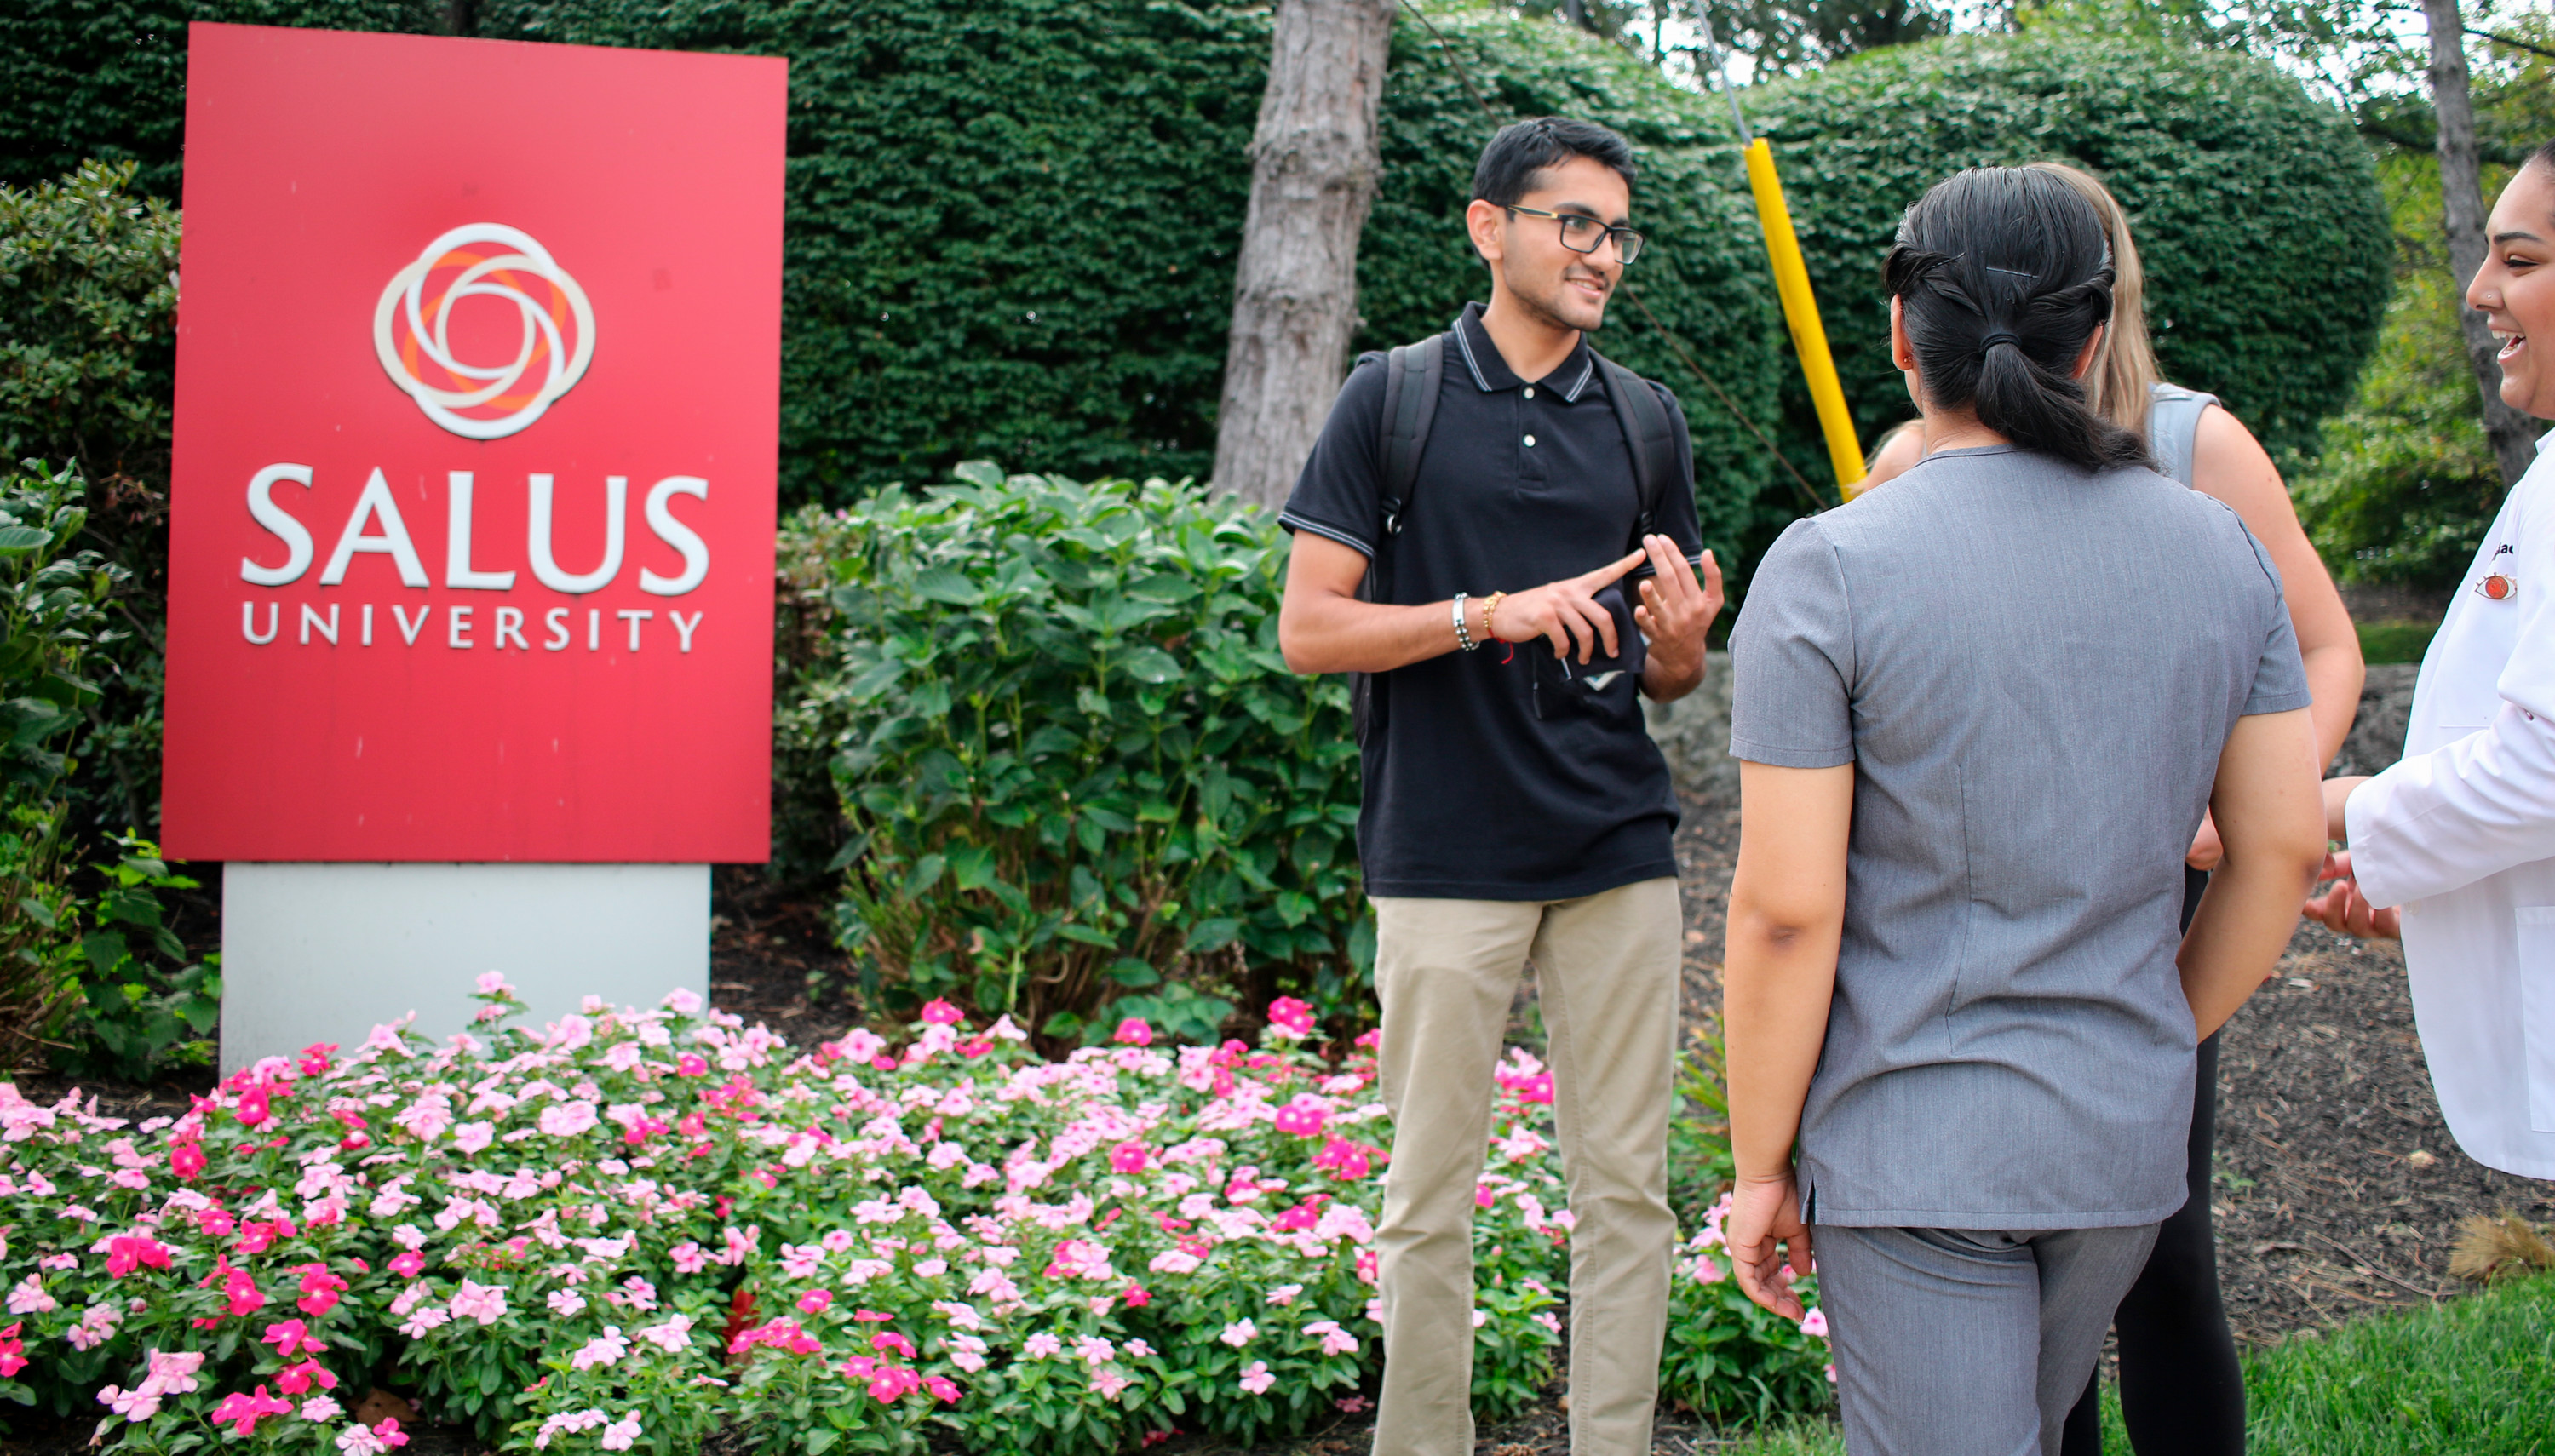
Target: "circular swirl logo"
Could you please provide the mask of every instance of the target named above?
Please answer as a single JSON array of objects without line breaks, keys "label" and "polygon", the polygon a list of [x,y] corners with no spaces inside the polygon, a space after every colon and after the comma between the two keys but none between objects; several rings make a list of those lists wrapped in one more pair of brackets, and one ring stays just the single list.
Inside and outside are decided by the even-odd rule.
[{"label": "circular swirl logo", "polygon": [[[429,419],[451,432],[475,439],[502,438],[527,428],[581,379],[593,355],[594,325],[590,303],[580,286],[558,266],[544,247],[519,229],[495,223],[474,223],[444,232],[391,279],[378,303],[374,328],[378,357],[393,383],[413,398]],[[521,339],[510,362],[472,362],[457,355],[451,340],[453,314],[461,302],[476,297],[514,305],[521,322]]]}]

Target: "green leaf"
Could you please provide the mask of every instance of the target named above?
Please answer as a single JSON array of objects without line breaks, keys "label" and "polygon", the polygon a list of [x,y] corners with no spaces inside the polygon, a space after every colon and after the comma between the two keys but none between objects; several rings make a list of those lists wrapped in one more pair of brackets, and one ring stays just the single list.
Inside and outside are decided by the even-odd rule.
[{"label": "green leaf", "polygon": [[23,554],[49,545],[53,539],[50,533],[36,528],[24,526],[0,526],[0,554]]},{"label": "green leaf", "polygon": [[904,896],[908,901],[918,900],[937,884],[947,863],[943,855],[934,853],[924,856],[916,865],[904,886]]},{"label": "green leaf", "polygon": [[962,573],[948,566],[931,566],[916,575],[912,588],[915,594],[929,600],[959,606],[977,606],[983,599],[983,590]]},{"label": "green leaf", "polygon": [[1162,978],[1158,970],[1143,959],[1123,958],[1110,966],[1105,974],[1115,983],[1133,989],[1142,989],[1161,984]]},{"label": "green leaf", "polygon": [[1177,659],[1157,648],[1144,647],[1128,653],[1118,660],[1119,668],[1139,681],[1157,685],[1177,680],[1183,672]]}]

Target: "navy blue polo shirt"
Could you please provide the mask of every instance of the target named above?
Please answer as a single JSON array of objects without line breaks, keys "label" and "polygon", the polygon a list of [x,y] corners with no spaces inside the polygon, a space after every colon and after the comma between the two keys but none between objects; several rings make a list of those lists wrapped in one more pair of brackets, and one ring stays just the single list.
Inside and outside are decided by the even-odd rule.
[{"label": "navy blue polo shirt", "polygon": [[[1643,725],[1638,692],[1644,646],[1630,614],[1645,565],[1600,596],[1616,620],[1621,656],[1561,661],[1544,641],[1454,652],[1384,674],[1386,726],[1366,743],[1359,847],[1371,896],[1518,901],[1567,900],[1677,873],[1670,842],[1679,813],[1666,766]],[[1585,339],[1546,378],[1528,383],[1509,369],[1469,303],[1452,329],[1437,409],[1392,554],[1395,604],[1444,603],[1458,593],[1518,592],[1610,563],[1638,545],[1639,496],[1630,449]],[[1351,373],[1279,521],[1286,529],[1328,537],[1374,558],[1381,531],[1383,355],[1369,355]],[[1700,562],[1689,437],[1675,397],[1652,384],[1671,415],[1680,470],[1661,498],[1652,528]]]}]

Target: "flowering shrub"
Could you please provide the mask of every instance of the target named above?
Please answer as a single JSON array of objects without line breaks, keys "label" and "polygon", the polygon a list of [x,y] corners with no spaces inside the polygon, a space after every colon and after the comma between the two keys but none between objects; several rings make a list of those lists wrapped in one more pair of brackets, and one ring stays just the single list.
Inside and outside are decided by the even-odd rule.
[{"label": "flowering shrub", "polygon": [[[681,992],[649,1012],[588,1007],[536,1032],[511,1026],[513,992],[483,976],[478,1031],[431,1049],[386,1026],[349,1057],[323,1045],[235,1074],[182,1117],[127,1126],[76,1095],[40,1107],[0,1088],[0,1395],[62,1412],[94,1411],[109,1450],[175,1453],[203,1445],[379,1456],[408,1440],[398,1423],[350,1414],[377,1383],[510,1450],[691,1452],[723,1425],[774,1451],[907,1452],[935,1437],[992,1453],[1105,1453],[1175,1428],[1257,1442],[1364,1404],[1379,1363],[1372,1243],[1389,1133],[1364,1051],[1333,1067],[1302,1050],[1310,1010],[1280,1001],[1261,1046],[1157,1046],[1142,1022],[1059,1063],[1035,1060],[1008,1019],[977,1031],[949,1003],[931,1003],[902,1049],[865,1031],[803,1054]],[[1546,1131],[1551,1079],[1521,1051],[1506,1066],[1480,1191],[1477,1409],[1496,1419],[1531,1396],[1550,1372],[1570,1223]],[[1726,1355],[1763,1333],[1692,1298],[1701,1273],[1689,1258],[1679,1273],[1680,1328]],[[1738,1402],[1768,1370],[1817,1369],[1816,1340],[1783,1336],[1730,1367]]]}]

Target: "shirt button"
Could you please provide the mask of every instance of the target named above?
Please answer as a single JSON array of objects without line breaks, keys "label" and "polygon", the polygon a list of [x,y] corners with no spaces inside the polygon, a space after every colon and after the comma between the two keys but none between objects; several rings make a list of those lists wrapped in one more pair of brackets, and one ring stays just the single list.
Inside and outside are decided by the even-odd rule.
[{"label": "shirt button", "polygon": [[1523,436],[1523,444],[1528,447],[1532,447],[1535,443],[1535,437],[1531,434],[1527,434]]},{"label": "shirt button", "polygon": [[1529,400],[1534,397],[1534,390],[1532,386],[1528,386],[1523,389],[1522,394],[1523,398]]}]

